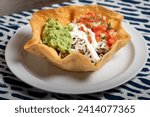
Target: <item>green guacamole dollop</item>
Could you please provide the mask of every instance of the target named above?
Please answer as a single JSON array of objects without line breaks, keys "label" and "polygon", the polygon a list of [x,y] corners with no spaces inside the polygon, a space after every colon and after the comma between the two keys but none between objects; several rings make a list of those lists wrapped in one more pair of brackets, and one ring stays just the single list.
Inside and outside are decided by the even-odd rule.
[{"label": "green guacamole dollop", "polygon": [[43,43],[63,53],[67,53],[66,52],[70,53],[71,47],[71,46],[73,39],[71,37],[70,32],[72,29],[72,27],[70,26],[65,26],[60,23],[56,20],[50,18],[50,19],[47,20],[45,26],[43,30],[42,39]]}]

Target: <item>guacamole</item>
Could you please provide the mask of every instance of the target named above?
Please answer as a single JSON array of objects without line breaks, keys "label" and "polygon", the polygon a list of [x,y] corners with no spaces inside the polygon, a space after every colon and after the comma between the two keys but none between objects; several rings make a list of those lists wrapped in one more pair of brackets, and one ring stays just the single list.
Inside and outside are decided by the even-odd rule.
[{"label": "guacamole", "polygon": [[49,18],[51,19],[48,19],[43,30],[42,39],[43,43],[49,46],[50,47],[51,47],[62,53],[70,53],[71,47],[71,46],[73,39],[71,37],[70,32],[72,29],[72,27],[70,26],[65,26],[61,24],[56,20]]}]

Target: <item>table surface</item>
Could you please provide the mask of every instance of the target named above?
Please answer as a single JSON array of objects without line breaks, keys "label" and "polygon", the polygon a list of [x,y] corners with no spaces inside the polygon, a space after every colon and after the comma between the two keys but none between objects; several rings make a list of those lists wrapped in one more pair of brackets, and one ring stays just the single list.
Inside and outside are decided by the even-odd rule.
[{"label": "table surface", "polygon": [[[0,0],[0,99],[149,99],[150,101],[150,0],[71,0],[67,2],[63,0],[57,0],[53,1],[49,0],[31,0],[17,0]],[[124,21],[137,30],[142,36],[147,45],[148,50],[147,57],[147,61],[142,69],[137,75],[133,77],[133,79],[122,85],[107,91],[94,93],[90,94],[80,95],[68,95],[49,92],[40,90],[25,83],[19,80],[9,69],[6,63],[4,53],[8,42],[14,35],[18,29],[28,24],[33,12],[37,11],[38,9],[42,7],[42,9],[53,8],[69,5],[92,4],[102,5],[108,8],[121,13],[124,17]]]},{"label": "table surface", "polygon": [[0,0],[0,16],[4,15],[8,15],[14,13],[18,13],[24,10],[30,10],[36,8],[36,9],[40,8],[44,6],[47,6],[51,4],[60,3],[69,1],[71,0],[52,0],[54,1],[50,0]]}]

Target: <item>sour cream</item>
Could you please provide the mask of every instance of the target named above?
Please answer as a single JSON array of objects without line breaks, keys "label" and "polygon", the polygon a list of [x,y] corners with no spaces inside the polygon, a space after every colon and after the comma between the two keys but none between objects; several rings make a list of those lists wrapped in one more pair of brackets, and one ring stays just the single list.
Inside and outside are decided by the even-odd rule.
[{"label": "sour cream", "polygon": [[84,31],[89,33],[92,41],[91,43],[94,48],[96,49],[98,45],[98,43],[96,41],[95,37],[95,33],[93,33],[91,29],[87,28],[84,24],[79,24],[78,28],[79,26],[79,28],[82,27],[83,27],[83,29]]},{"label": "sour cream", "polygon": [[[91,61],[95,63],[100,60],[100,58],[97,53],[96,50],[96,49],[98,45],[98,44],[95,39],[95,35],[91,30],[91,29],[86,28],[85,25],[81,24],[70,23],[72,24],[70,24],[73,28],[73,29],[70,33],[72,38],[75,39],[74,42],[75,40],[74,44],[75,42],[74,49],[76,51],[83,51],[85,56],[87,56]],[[92,40],[92,43],[89,42],[88,39],[86,32],[88,32],[89,33]],[[84,31],[79,30],[81,26],[83,27]],[[85,49],[86,48],[88,49]]]}]

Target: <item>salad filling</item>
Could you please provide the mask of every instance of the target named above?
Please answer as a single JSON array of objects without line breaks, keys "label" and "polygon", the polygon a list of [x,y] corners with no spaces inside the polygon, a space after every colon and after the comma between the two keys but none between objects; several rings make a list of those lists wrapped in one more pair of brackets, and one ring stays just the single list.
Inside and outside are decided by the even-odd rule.
[{"label": "salad filling", "polygon": [[116,42],[117,38],[117,34],[115,30],[111,27],[111,23],[110,22],[106,22],[106,17],[104,16],[94,15],[94,14],[90,12],[85,15],[77,19],[73,22],[69,24],[66,26],[61,25],[58,21],[53,19],[49,19],[46,23],[43,31],[42,38],[43,43],[47,45],[56,49],[61,58],[63,58],[67,56],[69,54],[73,52],[79,52],[89,58],[92,63],[97,63],[103,56],[105,54],[110,50],[112,45]]}]

